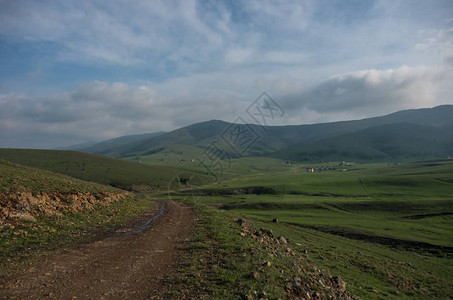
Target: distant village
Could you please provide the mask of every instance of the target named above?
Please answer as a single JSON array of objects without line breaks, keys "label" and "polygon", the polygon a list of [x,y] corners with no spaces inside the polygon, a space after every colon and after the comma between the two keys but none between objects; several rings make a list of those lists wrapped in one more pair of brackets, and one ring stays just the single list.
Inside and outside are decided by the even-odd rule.
[{"label": "distant village", "polygon": [[[337,169],[337,167],[332,167],[329,165],[322,165],[320,166],[312,167],[308,167],[304,170],[307,172],[311,173],[315,172],[332,171],[336,171]],[[342,161],[336,166],[343,167],[351,167],[354,166],[350,163],[349,163]],[[343,171],[347,171],[347,169],[342,168],[339,170]]]}]

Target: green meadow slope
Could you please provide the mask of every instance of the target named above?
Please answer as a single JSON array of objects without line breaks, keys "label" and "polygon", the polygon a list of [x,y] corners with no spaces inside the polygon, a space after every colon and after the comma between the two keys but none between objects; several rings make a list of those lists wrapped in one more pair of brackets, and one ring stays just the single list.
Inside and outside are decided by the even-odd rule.
[{"label": "green meadow slope", "polygon": [[139,185],[144,185],[158,189],[163,189],[168,186],[174,176],[187,176],[192,177],[193,184],[200,184],[209,182],[210,178],[200,173],[193,173],[185,175],[182,170],[160,166],[153,166],[146,164],[111,158],[79,152],[71,151],[47,150],[13,149],[0,149],[0,158],[19,164],[27,166],[51,171],[63,174],[84,180],[105,184],[125,189],[129,189]]},{"label": "green meadow slope", "polygon": [[[249,174],[200,188],[195,192],[191,191],[175,193],[174,197],[190,198],[196,205],[213,207],[217,213],[232,220],[243,218],[255,223],[256,228],[272,229],[275,237],[282,235],[290,241],[289,246],[308,263],[318,266],[323,273],[341,277],[346,281],[348,290],[353,294],[365,299],[388,299],[413,298],[428,299],[453,297],[453,160],[437,160],[397,165],[377,164],[356,164],[329,171],[311,173],[305,172],[305,168],[313,165],[295,165],[286,171]],[[231,287],[247,284],[252,287],[256,281],[249,282],[230,272],[239,259],[231,253],[223,258],[231,268],[221,268],[217,273],[233,277]],[[271,266],[267,272],[277,272],[283,270],[292,274],[297,272],[279,265],[275,268]],[[221,232],[228,232],[227,228],[235,227],[231,224],[224,227]],[[247,275],[236,269],[237,274]]]},{"label": "green meadow slope", "polygon": [[[154,133],[148,133],[136,135],[129,135],[111,139],[104,141],[85,147],[80,146],[76,145],[63,150],[78,150],[83,149],[84,152],[93,153],[104,155],[111,154],[109,149],[126,144],[134,143],[140,141],[156,137],[165,133],[166,132],[158,132]],[[113,155],[108,155],[111,156]]]},{"label": "green meadow slope", "polygon": [[24,190],[36,195],[40,193],[51,192],[69,193],[74,192],[87,192],[91,193],[104,192],[125,192],[113,187],[85,181],[72,177],[45,170],[23,166],[0,158],[0,193],[6,193]]},{"label": "green meadow slope", "polygon": [[[77,243],[120,224],[153,206],[149,198],[135,199],[131,196],[103,205],[100,195],[110,197],[111,193],[126,193],[113,187],[83,181],[59,173],[65,173],[99,182],[120,185],[131,187],[137,183],[155,186],[154,197],[168,196],[166,179],[182,173],[200,175],[198,182],[194,180],[186,186],[176,184],[170,198],[190,203],[197,214],[196,238],[183,258],[179,270],[166,279],[169,284],[168,297],[184,296],[193,288],[192,295],[223,298],[265,296],[273,298],[300,296],[301,286],[312,292],[328,295],[338,289],[365,299],[436,298],[451,298],[453,294],[453,160],[436,160],[397,164],[366,164],[354,163],[348,166],[330,163],[331,170],[311,173],[305,171],[307,167],[317,167],[310,163],[289,163],[279,159],[264,157],[245,157],[231,160],[228,171],[215,182],[195,167],[178,167],[182,158],[194,156],[198,147],[187,147],[181,152],[167,148],[167,160],[174,160],[172,168],[161,165],[147,165],[158,162],[162,153],[128,158],[142,162],[113,159],[71,151],[22,150],[2,149],[0,155],[26,164],[40,166],[44,171],[0,160],[0,192],[11,197],[41,197],[45,195],[58,196],[59,206],[53,206],[59,214],[29,211],[29,216],[10,214],[0,227],[0,249],[5,260],[18,255],[28,255],[37,249],[52,249]],[[70,209],[85,194],[99,195],[99,203],[87,209]],[[256,232],[245,232],[235,221],[239,218],[254,222]],[[27,209],[25,205],[14,207],[8,204],[7,208],[14,213],[19,209]],[[138,174],[143,174],[147,181],[138,181]]]}]

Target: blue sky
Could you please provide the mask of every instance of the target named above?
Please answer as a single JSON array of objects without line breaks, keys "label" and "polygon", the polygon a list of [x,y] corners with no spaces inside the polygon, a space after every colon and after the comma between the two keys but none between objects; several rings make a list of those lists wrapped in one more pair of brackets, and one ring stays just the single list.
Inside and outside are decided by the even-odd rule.
[{"label": "blue sky", "polygon": [[197,122],[213,119],[232,121],[243,115],[248,106],[265,90],[286,112],[282,118],[274,120],[274,124],[301,124],[370,117],[404,109],[453,104],[453,1],[366,1],[252,1],[50,1],[0,0],[0,147],[20,147],[49,148],[146,132],[166,131]]}]

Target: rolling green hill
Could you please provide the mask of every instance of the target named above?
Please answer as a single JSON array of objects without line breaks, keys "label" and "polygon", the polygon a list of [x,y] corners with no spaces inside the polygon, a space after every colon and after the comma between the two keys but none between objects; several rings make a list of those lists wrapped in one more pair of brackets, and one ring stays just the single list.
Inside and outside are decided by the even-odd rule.
[{"label": "rolling green hill", "polygon": [[93,153],[104,155],[109,153],[109,149],[136,142],[156,137],[165,133],[166,132],[157,132],[155,133],[148,133],[136,135],[129,135],[111,139],[97,143],[91,145],[87,147],[77,147],[73,148],[69,147],[68,149],[61,149],[64,150],[78,150],[83,149],[84,152]]},{"label": "rolling green hill", "polygon": [[208,143],[203,143],[204,140],[217,136],[228,124],[227,122],[213,120],[207,122],[199,123],[188,126],[171,132],[150,138],[140,140],[130,143],[125,143],[106,148],[101,151],[91,148],[82,149],[81,151],[115,157],[123,157],[137,155],[148,155],[153,154],[161,148],[178,144],[183,145],[205,145]]},{"label": "rolling green hill", "polygon": [[88,192],[92,193],[101,192],[124,192],[115,188],[95,183],[85,181],[45,170],[38,169],[16,164],[6,160],[0,159],[0,193],[4,193],[13,192],[17,190],[21,190],[28,191],[34,194],[37,193],[48,192],[71,193],[75,191],[80,192]]},{"label": "rolling green hill", "polygon": [[[177,169],[159,166],[155,166],[117,159],[79,152],[71,151],[47,150],[11,149],[0,149],[0,158],[19,164],[27,166],[51,171],[67,175],[84,180],[113,186],[126,189],[130,189],[134,186],[139,185],[147,185],[156,188],[166,188],[174,176],[184,172]],[[199,184],[209,181],[210,178],[199,173],[194,173],[193,184]]]},{"label": "rolling green hill", "polygon": [[296,161],[340,161],[344,160],[367,161],[421,160],[433,158],[446,158],[453,155],[453,129],[411,124],[407,123],[397,123],[373,127],[348,134],[326,139],[305,145],[291,148],[284,151],[274,153],[272,156]]},{"label": "rolling green hill", "polygon": [[[244,156],[270,156],[300,160],[359,159],[369,160],[408,159],[417,159],[431,157],[441,158],[450,152],[448,135],[453,127],[453,105],[444,105],[432,108],[401,111],[385,116],[359,120],[307,125],[275,126],[262,127],[257,125],[240,125],[240,130],[252,132],[258,138],[245,153],[240,153]],[[168,147],[183,146],[199,147],[201,151],[215,141],[234,158],[240,156],[231,149],[222,137],[231,124],[223,121],[212,120],[181,128],[155,137],[140,139],[130,143],[123,142],[99,148],[86,148],[81,151],[115,157],[123,157],[144,156],[157,154],[161,156],[163,151],[168,151]],[[440,142],[430,143],[429,139],[434,135],[439,137],[446,146],[441,146]],[[392,135],[385,141],[385,147],[375,145],[388,134]],[[371,134],[380,136],[373,141],[365,137]],[[411,143],[406,134],[420,141]],[[400,123],[407,123],[406,127],[402,129]],[[300,155],[296,153],[306,153],[308,155]],[[338,148],[331,151],[329,147]]]}]

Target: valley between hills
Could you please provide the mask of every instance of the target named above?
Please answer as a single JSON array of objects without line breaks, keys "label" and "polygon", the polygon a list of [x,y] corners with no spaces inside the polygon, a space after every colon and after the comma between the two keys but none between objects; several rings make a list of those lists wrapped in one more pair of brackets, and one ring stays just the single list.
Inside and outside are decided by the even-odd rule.
[{"label": "valley between hills", "polygon": [[[172,131],[120,137],[112,140],[73,146],[64,150],[0,149],[0,298],[11,299],[37,298],[80,299],[170,299],[204,298],[233,299],[396,299],[404,298],[445,299],[453,297],[453,124],[453,106],[446,106],[397,112],[391,115],[361,120],[309,125],[265,127],[247,124],[234,124],[215,120],[195,124]],[[238,144],[231,132],[245,132],[249,144]]]}]

